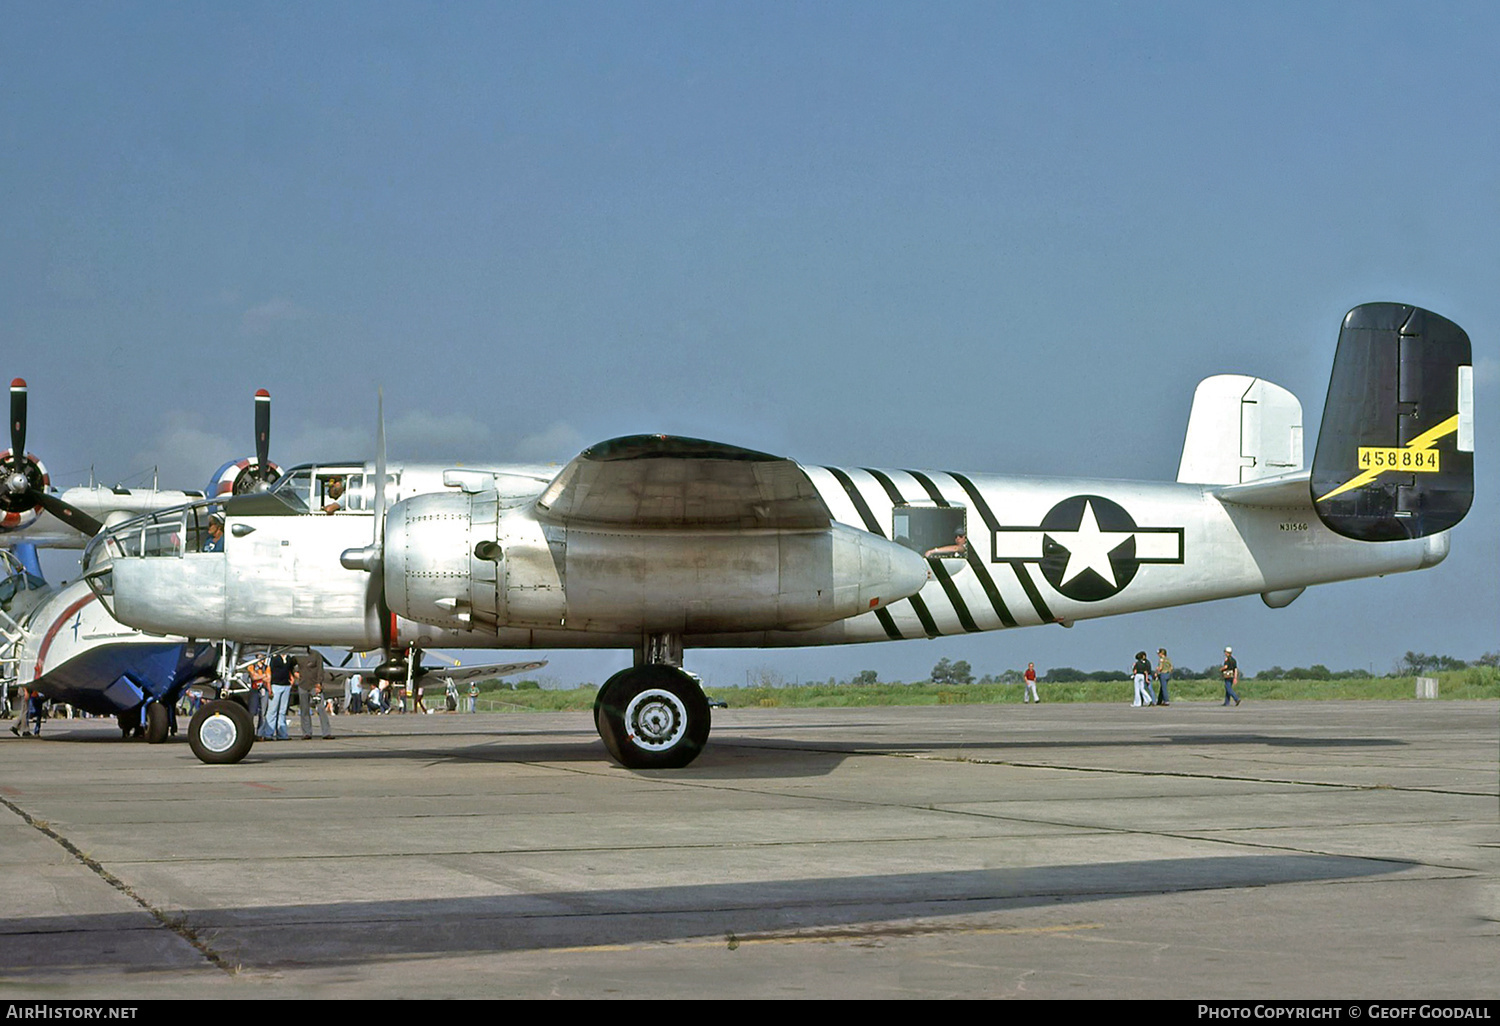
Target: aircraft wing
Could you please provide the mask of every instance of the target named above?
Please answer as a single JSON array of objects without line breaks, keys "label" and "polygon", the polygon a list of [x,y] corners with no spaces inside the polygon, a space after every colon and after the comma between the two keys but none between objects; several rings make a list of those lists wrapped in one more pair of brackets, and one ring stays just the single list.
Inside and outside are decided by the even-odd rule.
[{"label": "aircraft wing", "polygon": [[[450,678],[456,682],[474,679],[487,679],[503,677],[539,669],[547,665],[547,660],[510,663],[475,664],[451,666],[425,667],[426,675],[445,679]],[[357,674],[368,676],[373,674],[373,668],[325,666],[325,673],[338,681]]]},{"label": "aircraft wing", "polygon": [[803,469],[790,459],[710,441],[663,435],[636,435],[609,440],[586,449],[561,471],[538,500],[538,517],[558,523],[658,528],[733,528],[826,529],[833,518]]}]

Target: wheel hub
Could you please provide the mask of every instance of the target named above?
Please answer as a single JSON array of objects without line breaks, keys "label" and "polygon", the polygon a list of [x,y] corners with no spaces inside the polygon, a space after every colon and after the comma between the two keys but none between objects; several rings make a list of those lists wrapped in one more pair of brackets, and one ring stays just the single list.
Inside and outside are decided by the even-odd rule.
[{"label": "wheel hub", "polygon": [[644,691],[633,698],[626,708],[624,720],[628,736],[636,746],[649,751],[663,751],[671,748],[681,741],[687,731],[688,713],[680,698],[665,689],[653,688]]},{"label": "wheel hub", "polygon": [[199,738],[204,748],[217,754],[229,750],[236,742],[238,733],[234,722],[227,716],[221,713],[215,713],[203,722],[199,731]]}]

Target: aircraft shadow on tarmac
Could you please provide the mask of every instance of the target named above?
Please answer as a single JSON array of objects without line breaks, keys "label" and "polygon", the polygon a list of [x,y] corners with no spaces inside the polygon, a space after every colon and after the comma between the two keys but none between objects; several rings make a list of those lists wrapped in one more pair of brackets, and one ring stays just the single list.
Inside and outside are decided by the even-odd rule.
[{"label": "aircraft shadow on tarmac", "polygon": [[[781,738],[762,728],[745,737],[729,729],[711,739],[700,758],[685,769],[627,771],[648,776],[697,781],[715,780],[790,779],[828,775],[850,755],[960,754],[1000,761],[1029,752],[1056,752],[1083,747],[1091,749],[1151,749],[1156,747],[1231,746],[1329,749],[1399,747],[1408,743],[1395,738],[1287,736],[1256,733],[1172,732],[1121,739],[1038,740],[1007,737],[1000,731],[993,737],[973,736],[951,741],[921,740],[909,744],[857,740]],[[611,764],[600,740],[582,726],[579,730],[550,729],[473,732],[384,730],[377,734],[344,735],[359,740],[379,739],[390,743],[378,748],[357,748],[320,741],[258,742],[239,766],[248,768],[286,761],[320,763],[329,758],[370,762],[400,761],[522,763]],[[84,730],[52,734],[52,740],[121,744],[118,734]],[[177,755],[186,740],[180,733],[152,751]],[[792,735],[811,727],[782,724],[775,729]],[[840,731],[858,731],[862,724],[838,724]],[[235,767],[221,767],[215,772],[236,773]]]},{"label": "aircraft shadow on tarmac", "polygon": [[[944,928],[932,919],[1141,896],[1364,878],[1401,872],[1406,863],[1324,855],[1288,854],[1127,861],[1095,864],[803,879],[507,895],[187,910],[179,921],[222,959],[245,968],[354,964],[377,958],[435,956],[661,942],[696,937],[753,938],[794,932],[862,938]],[[197,958],[146,914],[113,914],[74,917],[0,918],[0,958],[11,973],[69,967],[151,966]],[[921,918],[922,926],[900,922]]]},{"label": "aircraft shadow on tarmac", "polygon": [[1292,737],[1262,734],[1190,734],[1176,733],[1152,737],[1140,736],[1122,740],[1101,740],[1096,737],[1080,737],[1075,740],[1024,740],[1000,736],[993,738],[972,737],[948,742],[926,740],[909,744],[873,743],[854,741],[807,741],[773,739],[759,736],[752,738],[718,737],[709,743],[756,744],[821,751],[876,754],[883,752],[898,753],[937,751],[965,751],[992,750],[998,753],[1023,750],[1112,749],[1151,748],[1161,746],[1228,745],[1260,745],[1273,747],[1338,748],[1400,747],[1409,744],[1404,740],[1385,738],[1316,737]]}]

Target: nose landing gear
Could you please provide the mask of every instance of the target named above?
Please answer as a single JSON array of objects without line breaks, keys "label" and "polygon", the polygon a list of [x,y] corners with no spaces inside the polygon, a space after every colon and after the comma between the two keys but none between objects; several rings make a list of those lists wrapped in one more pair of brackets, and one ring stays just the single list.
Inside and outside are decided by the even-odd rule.
[{"label": "nose landing gear", "polygon": [[194,716],[188,729],[188,740],[193,752],[202,762],[210,764],[230,764],[240,762],[250,750],[254,741],[254,722],[248,710],[237,700],[230,698],[205,702]]}]

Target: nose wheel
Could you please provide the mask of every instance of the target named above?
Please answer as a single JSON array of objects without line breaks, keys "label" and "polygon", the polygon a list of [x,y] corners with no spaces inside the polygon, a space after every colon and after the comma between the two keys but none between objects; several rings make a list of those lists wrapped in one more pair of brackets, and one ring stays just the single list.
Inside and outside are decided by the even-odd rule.
[{"label": "nose wheel", "polygon": [[191,721],[188,732],[188,739],[193,752],[202,762],[212,764],[230,764],[240,762],[250,750],[254,741],[254,721],[245,707],[233,699],[220,699],[204,703]]},{"label": "nose wheel", "polygon": [[703,749],[711,729],[711,711],[698,683],[677,667],[652,664],[621,671],[610,678],[600,690],[595,706],[595,725],[611,756],[628,769],[680,768],[691,763]]}]

